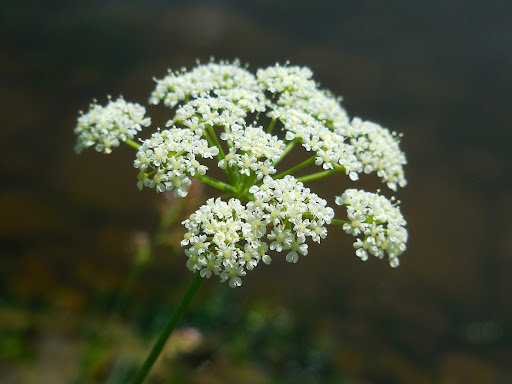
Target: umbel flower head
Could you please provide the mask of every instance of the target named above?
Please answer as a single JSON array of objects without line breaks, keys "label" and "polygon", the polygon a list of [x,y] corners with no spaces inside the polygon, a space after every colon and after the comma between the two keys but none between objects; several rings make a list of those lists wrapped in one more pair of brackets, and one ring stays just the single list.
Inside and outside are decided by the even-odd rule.
[{"label": "umbel flower head", "polygon": [[[310,68],[277,64],[252,73],[238,62],[210,62],[190,69],[183,69],[156,80],[156,86],[149,100],[152,105],[162,104],[172,111],[165,130],[158,129],[139,144],[131,140],[141,129],[151,124],[144,107],[121,99],[111,101],[104,107],[92,104],[89,112],[80,116],[75,131],[78,135],[77,152],[92,145],[97,151],[108,153],[122,141],[137,149],[134,166],[138,171],[138,188],[154,188],[157,192],[172,191],[175,197],[186,197],[193,177],[224,192],[224,197],[211,198],[183,223],[187,231],[181,243],[188,259],[187,268],[205,278],[215,275],[233,287],[241,286],[243,276],[262,262],[269,265],[274,255],[282,253],[288,262],[295,263],[308,253],[308,241],[319,242],[326,237],[329,226],[339,226],[347,233],[356,237],[354,245],[356,255],[365,261],[371,254],[379,258],[387,257],[392,268],[399,266],[399,256],[405,251],[408,236],[405,221],[397,204],[383,195],[352,188],[336,190],[335,204],[346,207],[346,218],[338,219],[324,198],[311,191],[307,183],[323,177],[339,178],[344,172],[347,185],[357,181],[361,173],[374,174],[393,192],[407,184],[403,169],[407,159],[400,148],[400,135],[372,122],[349,117],[338,98],[320,87],[312,78],[313,74]],[[288,169],[280,169],[281,161],[292,152],[301,152],[310,156]],[[213,178],[208,172],[213,165],[225,174],[224,180]],[[339,180],[333,186],[343,185]]]},{"label": "umbel flower head", "polygon": [[78,136],[77,143],[74,150],[79,153],[85,148],[95,145],[96,150],[107,154],[111,153],[111,148],[119,146],[120,142],[132,139],[140,131],[142,126],[146,127],[151,124],[151,119],[145,117],[146,109],[139,104],[127,102],[122,98],[112,101],[109,96],[109,101],[105,108],[95,103],[91,104],[89,112],[81,115],[78,119],[78,123],[75,132]]},{"label": "umbel flower head", "polygon": [[383,258],[385,254],[388,254],[390,265],[396,268],[399,264],[398,256],[405,251],[408,237],[408,233],[405,227],[406,222],[401,213],[398,204],[393,204],[390,200],[383,196],[375,193],[352,189],[348,189],[340,196],[336,197],[335,204],[346,206],[349,221],[343,224],[343,230],[347,233],[359,237],[354,244],[356,251],[356,255],[363,260],[367,260],[369,253],[379,258]]}]

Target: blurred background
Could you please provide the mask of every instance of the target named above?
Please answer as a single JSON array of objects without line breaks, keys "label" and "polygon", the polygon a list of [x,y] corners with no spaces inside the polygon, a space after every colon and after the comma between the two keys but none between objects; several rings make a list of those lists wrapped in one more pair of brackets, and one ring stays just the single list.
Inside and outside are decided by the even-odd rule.
[{"label": "blurred background", "polygon": [[[270,267],[262,266],[247,275],[241,288],[232,289],[214,279],[205,283],[153,371],[150,383],[512,383],[512,220],[511,142],[512,31],[510,2],[461,0],[405,1],[326,0],[82,1],[19,1],[0,3],[0,92],[2,115],[0,165],[2,177],[0,201],[0,383],[123,383],[134,373],[192,277],[179,246],[182,220],[214,191],[196,185],[187,201],[137,189],[133,150],[123,146],[108,156],[90,150],[75,156],[73,130],[79,110],[86,110],[94,97],[104,104],[107,94],[145,104],[153,87],[152,76],[163,77],[169,68],[193,67],[196,60],[240,58],[252,70],[288,60],[293,64],[309,66],[322,86],[341,96],[348,112],[403,133],[402,148],[409,158],[406,173],[410,185],[397,193],[411,233],[408,248],[397,270],[374,258],[364,263],[354,255],[351,238],[334,228],[321,246],[311,246],[309,255],[293,266],[276,257]],[[315,185],[321,196],[332,196],[353,185],[374,190],[379,184],[374,176],[355,184],[344,178]],[[147,109],[156,125],[164,126],[168,110],[152,106]]]}]

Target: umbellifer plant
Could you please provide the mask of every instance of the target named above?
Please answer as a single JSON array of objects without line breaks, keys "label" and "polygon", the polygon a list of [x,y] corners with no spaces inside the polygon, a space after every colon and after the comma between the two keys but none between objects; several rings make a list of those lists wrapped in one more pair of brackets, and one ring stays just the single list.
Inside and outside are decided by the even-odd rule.
[{"label": "umbellifer plant", "polygon": [[[134,137],[151,123],[143,106],[122,99],[109,100],[106,106],[91,104],[89,112],[80,114],[75,132],[79,136],[75,149],[78,153],[89,146],[107,154],[123,142],[137,150],[134,165],[138,170],[138,188],[153,188],[157,192],[172,191],[175,197],[186,197],[192,177],[223,192],[222,197],[210,198],[182,224],[187,230],[181,243],[187,258],[187,267],[195,276],[135,379],[134,384],[143,381],[203,280],[215,275],[234,288],[242,285],[242,277],[261,263],[270,264],[274,255],[282,252],[288,262],[295,263],[308,253],[308,241],[319,242],[327,236],[328,226],[338,226],[355,238],[354,246],[356,255],[364,261],[371,255],[387,259],[392,267],[399,266],[399,256],[405,251],[408,234],[398,203],[378,193],[350,188],[333,197],[335,204],[346,207],[347,215],[344,219],[335,218],[334,211],[325,200],[305,185],[311,181],[344,173],[354,182],[361,173],[374,173],[393,191],[406,185],[403,168],[407,160],[399,145],[399,135],[375,123],[355,118],[350,120],[339,98],[320,88],[313,79],[310,68],[279,64],[258,70],[255,75],[238,62],[212,62],[198,65],[189,71],[183,69],[156,80],[156,86],[149,100],[150,104],[163,104],[175,113],[163,130],[157,129],[149,138],[135,142]],[[310,156],[287,169],[279,169],[282,159],[301,147]],[[224,181],[207,174],[212,165],[218,166],[225,174]],[[307,167],[315,170],[300,177],[293,175]]]}]

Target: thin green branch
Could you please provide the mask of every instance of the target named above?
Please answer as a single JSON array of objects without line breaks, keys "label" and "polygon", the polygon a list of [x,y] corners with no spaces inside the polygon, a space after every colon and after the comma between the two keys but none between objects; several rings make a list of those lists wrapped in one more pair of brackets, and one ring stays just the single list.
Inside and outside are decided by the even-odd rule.
[{"label": "thin green branch", "polygon": [[[240,186],[241,181],[240,180],[241,176],[239,171],[238,173],[238,168],[236,164],[232,166],[226,165],[232,175],[234,180],[233,184]],[[229,124],[224,126],[224,132],[229,136],[231,133],[231,129],[229,128]],[[226,140],[226,143],[229,149],[233,148],[233,142],[230,140]]]},{"label": "thin green branch", "polygon": [[267,133],[271,133],[273,130],[275,126],[277,119],[273,118],[270,123],[267,129]]},{"label": "thin green branch", "polygon": [[[230,131],[229,125],[225,125],[224,128],[224,132],[229,136],[231,133],[231,129]],[[233,147],[233,143],[230,139],[226,140],[226,141],[228,148],[232,148]]]},{"label": "thin green branch", "polygon": [[158,169],[159,168],[155,168],[154,170],[148,173],[144,172],[143,175],[145,177],[149,178],[153,176],[157,173]]},{"label": "thin green branch", "polygon": [[213,127],[209,125],[208,128],[208,130],[212,139],[213,143],[218,147],[219,151],[219,160],[221,160],[225,158],[225,155],[220,143],[215,132]]},{"label": "thin green branch", "polygon": [[302,182],[307,182],[315,180],[326,177],[339,172],[343,171],[344,169],[343,167],[339,167],[334,169],[323,171],[316,173],[297,178],[297,181]]},{"label": "thin green branch", "polygon": [[212,178],[205,175],[199,175],[197,172],[193,177],[200,181],[205,183],[213,187],[221,190],[228,193],[235,193],[236,191],[234,187],[221,181]]},{"label": "thin green branch", "polygon": [[210,147],[216,146],[215,145],[209,135],[207,131],[205,130],[203,130],[203,136],[207,141]]},{"label": "thin green branch", "polygon": [[339,226],[344,226],[342,225],[346,224],[351,222],[343,220],[337,219],[331,219],[331,224],[333,224]]},{"label": "thin green branch", "polygon": [[133,141],[129,139],[128,139],[124,141],[124,143],[133,148],[138,150],[140,146],[140,145]]},{"label": "thin green branch", "polygon": [[[212,140],[214,144],[218,147],[219,151],[219,153],[217,157],[219,161],[225,158],[225,154],[223,150],[216,134],[213,126],[208,126],[208,130]],[[226,166],[225,170],[224,171],[230,180],[232,184],[238,184],[240,180],[238,179],[240,179],[231,168],[232,167]]]},{"label": "thin green branch", "polygon": [[274,179],[280,179],[286,176],[287,175],[294,173],[310,164],[315,160],[316,156],[316,155],[309,158],[303,162],[274,177]]},{"label": "thin green branch", "polygon": [[290,141],[283,151],[283,153],[280,158],[273,163],[274,167],[276,165],[283,160],[294,147],[297,143],[298,141],[299,140],[295,139],[291,141]]},{"label": "thin green branch", "polygon": [[198,290],[204,279],[200,276],[199,272],[197,272],[188,287],[183,297],[178,305],[173,312],[164,329],[155,343],[150,353],[142,366],[139,370],[132,384],[142,384],[154,363],[160,354],[168,339],[180,320],[192,299]]},{"label": "thin green branch", "polygon": [[[241,176],[236,165],[232,166],[227,165],[232,176],[234,180],[232,180],[233,184],[235,184],[240,187],[241,181]],[[231,131],[228,124],[224,126],[224,132],[229,136],[231,133]],[[226,143],[229,149],[233,148],[233,142],[230,140],[226,140]]]}]

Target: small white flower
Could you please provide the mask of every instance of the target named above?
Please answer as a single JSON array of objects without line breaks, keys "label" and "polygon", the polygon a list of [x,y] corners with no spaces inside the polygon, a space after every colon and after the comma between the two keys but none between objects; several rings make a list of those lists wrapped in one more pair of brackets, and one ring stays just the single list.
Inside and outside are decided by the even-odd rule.
[{"label": "small white flower", "polygon": [[290,246],[290,252],[287,254],[286,259],[289,262],[295,263],[297,262],[299,257],[298,254],[307,255],[307,250],[308,246],[304,243],[296,240],[292,240]]},{"label": "small white flower", "polygon": [[290,229],[284,230],[281,226],[277,226],[269,232],[271,233],[266,237],[270,240],[274,240],[270,245],[270,249],[280,252],[284,249],[289,249],[293,240],[293,236]]},{"label": "small white flower", "polygon": [[242,285],[241,277],[245,276],[246,274],[242,267],[237,264],[233,263],[228,263],[225,267],[224,271],[220,274],[221,282],[223,282],[229,279],[229,286],[233,288],[238,287]]}]

